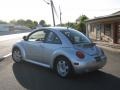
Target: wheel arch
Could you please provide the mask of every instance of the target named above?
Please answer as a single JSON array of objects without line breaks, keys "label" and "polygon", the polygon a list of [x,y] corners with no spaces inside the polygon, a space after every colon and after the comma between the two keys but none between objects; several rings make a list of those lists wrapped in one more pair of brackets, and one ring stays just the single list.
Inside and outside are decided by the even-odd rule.
[{"label": "wheel arch", "polygon": [[[53,60],[52,67],[53,71],[54,69],[55,64],[58,59],[58,58],[63,57],[67,59],[68,61],[69,63],[70,61],[71,66],[72,64],[72,63],[68,57],[64,55],[60,54],[61,55],[57,55]],[[73,67],[74,66],[72,66],[72,67]]]},{"label": "wheel arch", "polygon": [[24,49],[19,45],[17,44],[13,46],[12,49],[12,53],[13,51],[13,49],[18,48],[20,50],[23,60],[25,57],[25,53]]}]

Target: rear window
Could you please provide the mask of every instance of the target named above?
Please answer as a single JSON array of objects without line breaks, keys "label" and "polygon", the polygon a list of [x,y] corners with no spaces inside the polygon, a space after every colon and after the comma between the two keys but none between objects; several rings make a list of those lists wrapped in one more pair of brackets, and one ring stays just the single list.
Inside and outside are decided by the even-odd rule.
[{"label": "rear window", "polygon": [[61,31],[71,42],[73,44],[88,43],[86,44],[91,43],[90,39],[88,39],[85,35],[80,32],[76,30],[61,30]]}]

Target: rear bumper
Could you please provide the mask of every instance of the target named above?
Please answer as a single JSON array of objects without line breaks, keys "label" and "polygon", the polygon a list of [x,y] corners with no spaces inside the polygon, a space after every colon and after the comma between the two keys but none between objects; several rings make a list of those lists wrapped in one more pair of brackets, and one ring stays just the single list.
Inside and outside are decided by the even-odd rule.
[{"label": "rear bumper", "polygon": [[102,68],[104,65],[105,67],[105,65],[107,61],[107,60],[106,56],[101,56],[99,61],[95,60],[97,59],[90,60],[86,62],[87,61],[81,62],[75,62],[74,61],[73,66],[75,73],[79,73],[77,74],[82,73],[89,72]]}]

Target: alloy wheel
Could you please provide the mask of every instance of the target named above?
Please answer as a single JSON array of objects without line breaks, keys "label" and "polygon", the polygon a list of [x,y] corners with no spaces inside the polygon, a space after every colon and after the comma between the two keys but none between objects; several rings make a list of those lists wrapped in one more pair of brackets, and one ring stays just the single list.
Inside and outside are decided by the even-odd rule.
[{"label": "alloy wheel", "polygon": [[58,74],[62,77],[66,77],[69,73],[69,64],[64,60],[60,60],[59,62],[58,60],[57,66],[57,70]]},{"label": "alloy wheel", "polygon": [[21,54],[20,50],[18,49],[13,49],[12,56],[13,60],[16,62],[20,62],[22,57]]}]

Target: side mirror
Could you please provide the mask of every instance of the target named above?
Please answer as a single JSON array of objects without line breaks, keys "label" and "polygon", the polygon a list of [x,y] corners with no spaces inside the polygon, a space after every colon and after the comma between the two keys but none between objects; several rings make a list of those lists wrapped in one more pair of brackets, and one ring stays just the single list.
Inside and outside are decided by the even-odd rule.
[{"label": "side mirror", "polygon": [[27,36],[23,36],[23,40],[27,41]]}]

